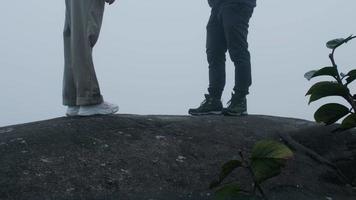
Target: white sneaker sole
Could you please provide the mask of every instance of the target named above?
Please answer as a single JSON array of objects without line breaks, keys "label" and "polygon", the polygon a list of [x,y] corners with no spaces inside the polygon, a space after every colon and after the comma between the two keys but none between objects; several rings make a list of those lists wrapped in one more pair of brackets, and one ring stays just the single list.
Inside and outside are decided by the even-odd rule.
[{"label": "white sneaker sole", "polygon": [[118,113],[119,107],[115,107],[113,108],[108,110],[104,110],[88,111],[80,111],[78,112],[78,116],[87,116],[102,115],[106,115],[115,114],[117,111]]},{"label": "white sneaker sole", "polygon": [[66,117],[73,117],[78,116],[78,113],[73,114],[73,113],[68,114],[70,113],[66,113]]},{"label": "white sneaker sole", "polygon": [[79,108],[75,109],[67,109],[66,116],[69,117],[73,117],[78,116],[79,110]]}]

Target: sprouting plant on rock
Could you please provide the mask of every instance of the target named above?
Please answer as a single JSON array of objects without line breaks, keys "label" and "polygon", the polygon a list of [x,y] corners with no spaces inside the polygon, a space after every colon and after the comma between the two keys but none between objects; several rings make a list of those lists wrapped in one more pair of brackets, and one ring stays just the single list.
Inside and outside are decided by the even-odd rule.
[{"label": "sprouting plant on rock", "polygon": [[[223,165],[218,179],[214,181],[210,184],[210,189],[215,189],[215,198],[218,200],[240,199],[249,200],[258,199],[257,191],[263,199],[268,200],[262,186],[262,183],[271,178],[279,175],[287,160],[293,156],[293,152],[284,144],[270,140],[263,140],[255,144],[249,159],[246,159],[242,151],[239,152],[240,159],[229,161]],[[240,168],[247,170],[253,181],[253,186],[252,190],[248,191],[241,188],[238,183],[238,180],[231,182],[225,183],[226,178],[234,171]]]},{"label": "sprouting plant on rock", "polygon": [[332,66],[325,67],[318,70],[313,70],[305,74],[305,78],[310,80],[316,77],[323,76],[328,76],[334,79],[331,81],[321,81],[314,84],[309,90],[306,95],[310,95],[309,104],[320,99],[327,97],[334,96],[338,96],[346,100],[349,105],[348,107],[344,105],[337,103],[329,103],[322,106],[315,112],[314,117],[317,123],[323,123],[329,125],[333,124],[343,118],[344,118],[340,126],[336,131],[341,131],[351,129],[356,127],[356,95],[351,93],[349,88],[350,84],[356,80],[356,69],[352,70],[345,74],[340,72],[335,60],[335,52],[337,48],[345,44],[350,41],[356,37],[351,35],[345,39],[344,38],[336,39],[327,42],[326,46],[333,51],[329,55]]}]

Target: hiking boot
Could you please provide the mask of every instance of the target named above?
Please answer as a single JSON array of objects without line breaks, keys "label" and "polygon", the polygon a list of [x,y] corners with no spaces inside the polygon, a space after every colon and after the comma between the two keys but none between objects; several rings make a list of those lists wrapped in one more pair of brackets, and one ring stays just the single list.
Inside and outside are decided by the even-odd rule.
[{"label": "hiking boot", "polygon": [[227,116],[243,116],[248,115],[247,110],[247,103],[246,96],[244,95],[242,96],[235,93],[235,95],[233,92],[231,100],[228,103],[228,107],[223,109],[223,114]]},{"label": "hiking boot", "polygon": [[103,103],[96,105],[84,106],[80,106],[80,108],[78,114],[80,116],[84,116],[101,115],[107,115],[116,113],[119,109],[119,108],[117,105],[106,102],[103,102]]},{"label": "hiking boot", "polygon": [[79,108],[81,107],[77,106],[69,106],[67,107],[66,116],[70,117],[77,116],[79,111]]},{"label": "hiking boot", "polygon": [[220,115],[222,112],[223,106],[221,100],[219,99],[214,98],[207,94],[205,94],[205,99],[198,108],[190,109],[189,109],[188,113],[191,115]]}]

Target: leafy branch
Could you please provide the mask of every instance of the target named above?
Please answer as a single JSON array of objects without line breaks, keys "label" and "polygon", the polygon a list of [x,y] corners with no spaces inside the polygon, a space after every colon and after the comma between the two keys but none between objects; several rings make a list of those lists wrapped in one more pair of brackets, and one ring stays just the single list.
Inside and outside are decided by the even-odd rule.
[{"label": "leafy branch", "polygon": [[345,39],[343,38],[335,39],[327,42],[326,46],[332,50],[329,56],[332,66],[325,67],[318,70],[313,70],[305,74],[305,78],[309,80],[316,77],[323,76],[327,76],[331,77],[335,79],[335,81],[322,81],[315,84],[310,88],[306,95],[310,95],[309,104],[315,101],[326,97],[333,96],[338,96],[343,98],[349,103],[350,107],[345,106],[337,103],[332,103],[326,104],[322,106],[315,112],[314,116],[315,120],[319,123],[323,123],[329,125],[336,123],[340,119],[344,118],[340,126],[337,131],[347,130],[356,127],[356,95],[352,95],[349,88],[348,89],[349,84],[356,80],[356,70],[351,70],[346,74],[340,73],[337,65],[335,59],[335,53],[338,48],[352,40],[356,38],[356,36],[351,35]]},{"label": "leafy branch", "polygon": [[[223,165],[218,179],[214,181],[210,184],[210,189],[215,189],[215,196],[217,200],[236,199],[250,199],[250,200],[259,198],[256,193],[257,190],[264,200],[268,200],[267,196],[263,190],[262,183],[271,178],[276,176],[280,174],[282,169],[285,165],[287,160],[293,156],[293,152],[289,148],[283,144],[270,140],[264,140],[255,144],[252,150],[251,156],[247,160],[241,150],[239,153],[240,160],[231,160]],[[242,168],[248,171],[250,176],[253,180],[253,189],[249,191],[241,189],[237,181],[228,182],[224,184],[225,180],[231,173],[240,168]]]}]

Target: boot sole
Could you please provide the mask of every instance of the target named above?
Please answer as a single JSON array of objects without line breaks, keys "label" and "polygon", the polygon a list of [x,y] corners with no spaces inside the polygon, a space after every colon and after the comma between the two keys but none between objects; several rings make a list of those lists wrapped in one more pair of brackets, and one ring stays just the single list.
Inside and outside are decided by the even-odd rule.
[{"label": "boot sole", "polygon": [[237,113],[225,111],[224,113],[223,111],[223,115],[228,116],[246,116],[249,114],[247,112]]},{"label": "boot sole", "polygon": [[221,115],[222,113],[222,111],[212,111],[210,112],[195,113],[188,113],[191,115],[196,116],[211,115]]}]

